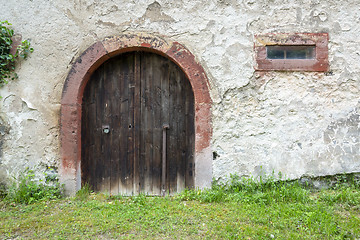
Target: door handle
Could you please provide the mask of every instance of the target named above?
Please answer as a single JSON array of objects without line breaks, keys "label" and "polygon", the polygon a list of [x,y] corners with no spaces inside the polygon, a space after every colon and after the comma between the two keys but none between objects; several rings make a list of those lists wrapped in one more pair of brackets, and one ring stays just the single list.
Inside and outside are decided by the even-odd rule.
[{"label": "door handle", "polygon": [[162,187],[161,192],[162,190],[162,196],[165,196],[166,194],[166,160],[167,162],[166,155],[167,137],[167,129],[169,129],[169,125],[167,124],[163,124],[162,133]]}]

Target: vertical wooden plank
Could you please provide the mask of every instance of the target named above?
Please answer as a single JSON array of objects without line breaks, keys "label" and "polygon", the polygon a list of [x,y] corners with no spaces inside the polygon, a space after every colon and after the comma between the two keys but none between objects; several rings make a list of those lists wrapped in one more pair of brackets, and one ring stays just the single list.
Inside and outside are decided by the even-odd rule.
[{"label": "vertical wooden plank", "polygon": [[97,180],[95,177],[94,165],[96,165],[95,152],[95,139],[99,137],[97,137],[96,120],[96,102],[94,102],[95,88],[95,84],[92,84],[91,91],[91,102],[88,106],[88,112],[87,117],[88,125],[86,130],[87,134],[87,141],[89,145],[86,151],[88,152],[88,156],[86,158],[88,163],[88,167],[87,174],[88,174],[87,181],[83,184],[87,183],[94,191],[96,184]]},{"label": "vertical wooden plank", "polygon": [[[100,186],[102,192],[110,193],[111,171],[110,173],[112,159],[111,158],[112,144],[111,139],[112,131],[111,120],[112,114],[111,110],[112,100],[111,102],[112,91],[111,86],[113,61],[104,63],[103,74],[103,85],[101,89],[101,94],[103,98],[102,110],[102,115],[100,116],[101,122],[100,126],[101,128],[101,136],[102,140],[101,153],[101,159],[102,175],[101,188]],[[104,132],[104,127],[109,126],[109,133]]]},{"label": "vertical wooden plank", "polygon": [[178,72],[177,81],[177,94],[176,105],[178,110],[176,113],[178,121],[177,120],[178,136],[178,145],[179,149],[176,158],[177,173],[176,180],[176,192],[180,192],[185,189],[185,179],[186,161],[186,157],[185,155],[187,146],[186,141],[187,143],[187,138],[185,134],[186,115],[185,108],[185,103],[187,100],[186,89],[187,83],[184,78],[184,73],[176,66]]},{"label": "vertical wooden plank", "polygon": [[101,75],[101,67],[100,70],[96,72],[90,82],[89,94],[90,102],[91,102],[87,119],[89,122],[89,129],[86,129],[91,142],[91,145],[89,151],[89,176],[90,180],[88,181],[94,191],[97,191],[97,182],[99,181],[96,177],[95,169],[97,165],[97,159],[96,157],[98,153],[96,147],[98,143],[99,145],[100,140],[99,131],[97,124],[97,105],[98,89],[99,79]]},{"label": "vertical wooden plank", "polygon": [[134,85],[134,174],[133,172],[134,177],[133,188],[136,195],[140,193],[140,189],[139,168],[140,144],[141,124],[141,119],[140,92],[141,86],[140,63],[140,54],[139,52],[135,52],[134,77],[135,78]]},{"label": "vertical wooden plank", "polygon": [[178,121],[181,121],[181,116],[178,115],[179,107],[177,103],[177,98],[181,97],[178,91],[178,86],[177,82],[179,81],[179,73],[174,65],[171,65],[170,70],[170,76],[169,83],[170,81],[169,94],[169,113],[170,123],[168,149],[169,149],[168,160],[168,177],[170,193],[176,192],[177,188],[176,186],[177,182],[177,166],[179,154],[181,150],[179,148],[179,136]]},{"label": "vertical wooden plank", "polygon": [[113,84],[112,82],[113,91],[112,102],[113,100],[112,111],[113,115],[112,120],[112,151],[112,159],[113,157],[112,167],[111,194],[122,194],[123,186],[125,177],[123,171],[123,164],[124,156],[127,156],[127,146],[121,146],[127,142],[128,138],[127,131],[127,127],[124,134],[123,125],[124,118],[127,125],[128,115],[124,116],[122,112],[123,104],[124,106],[123,100],[126,96],[123,89],[123,74],[124,70],[122,65],[123,61],[121,55],[111,60],[114,65],[111,74],[115,76],[113,76]]},{"label": "vertical wooden plank", "polygon": [[148,140],[152,142],[152,155],[148,156],[152,158],[152,191],[154,195],[161,195],[162,154],[162,132],[163,124],[168,124],[168,108],[163,109],[163,104],[166,104],[167,98],[165,100],[165,96],[169,97],[168,96],[168,90],[163,90],[163,89],[168,89],[168,85],[169,73],[168,68],[169,68],[167,59],[157,55],[152,55],[152,62],[157,62],[156,66],[153,67],[153,71],[157,71],[154,74],[151,92],[152,100],[151,104],[152,108],[151,116],[152,118],[152,126],[153,130],[152,135],[152,139]]},{"label": "vertical wooden plank", "polygon": [[96,86],[97,90],[95,91],[96,105],[96,114],[95,118],[96,132],[94,142],[95,147],[94,148],[94,166],[95,186],[95,190],[97,191],[101,191],[102,189],[103,170],[102,159],[102,145],[103,141],[102,138],[101,129],[103,110],[103,96],[102,92],[103,86],[103,67],[102,65],[99,69],[99,73]]},{"label": "vertical wooden plank", "polygon": [[141,151],[140,162],[139,166],[141,171],[140,174],[142,189],[141,187],[142,192],[148,194],[153,195],[152,179],[153,153],[153,136],[154,128],[153,124],[154,120],[153,111],[154,107],[153,106],[153,82],[155,78],[153,71],[154,60],[151,54],[143,52],[141,55],[141,108],[141,138],[140,145]]},{"label": "vertical wooden plank", "polygon": [[81,133],[81,155],[82,153],[81,162],[81,181],[82,187],[85,183],[89,184],[89,172],[90,168],[89,163],[90,159],[89,158],[89,149],[90,143],[89,145],[89,140],[91,137],[88,133],[89,126],[90,124],[88,119],[89,111],[90,100],[89,91],[89,84],[85,90],[85,93],[84,91],[82,106],[82,112]]},{"label": "vertical wooden plank", "polygon": [[195,112],[194,107],[195,105],[194,96],[191,85],[191,84],[184,74],[183,78],[186,83],[185,98],[186,99],[185,106],[185,134],[186,138],[185,159],[186,159],[185,166],[185,184],[186,188],[194,188],[195,166],[194,162],[195,140]]},{"label": "vertical wooden plank", "polygon": [[146,53],[146,57],[147,75],[146,73],[147,79],[147,102],[146,107],[147,115],[146,122],[147,120],[146,127],[146,137],[145,141],[146,147],[146,168],[147,170],[145,180],[145,184],[147,191],[152,195],[156,195],[156,186],[154,194],[154,173],[153,169],[155,159],[153,158],[154,152],[154,134],[156,130],[156,126],[154,124],[156,120],[155,112],[156,110],[156,100],[154,95],[155,87],[154,83],[158,81],[159,77],[155,71],[157,68],[157,63],[156,54]]},{"label": "vertical wooden plank", "polygon": [[134,158],[135,154],[134,147],[135,143],[134,120],[134,106],[135,84],[135,59],[134,54],[127,54],[123,57],[126,57],[126,65],[123,67],[126,68],[127,66],[128,76],[127,93],[128,97],[127,116],[128,116],[127,127],[127,136],[128,136],[126,145],[127,145],[126,152],[127,150],[126,162],[125,160],[123,172],[125,176],[124,177],[124,183],[125,187],[124,191],[126,195],[133,195],[134,193],[133,189],[134,183]]},{"label": "vertical wooden plank", "polygon": [[119,195],[119,165],[120,159],[119,161],[120,154],[119,156],[120,126],[120,104],[121,100],[120,91],[120,70],[119,65],[120,61],[118,57],[111,62],[111,66],[109,74],[112,74],[108,77],[111,82],[109,85],[111,88],[110,93],[111,95],[110,100],[111,98],[110,110],[111,114],[110,125],[110,129],[111,145],[109,146],[111,150],[110,159],[111,159],[110,174],[111,174],[110,179],[111,179],[110,184],[110,195]]},{"label": "vertical wooden plank", "polygon": [[126,56],[121,55],[116,58],[118,71],[117,77],[118,85],[119,96],[117,100],[116,99],[113,101],[118,101],[118,110],[119,116],[117,126],[118,130],[117,135],[119,145],[115,147],[119,150],[118,155],[118,194],[126,194],[126,181],[127,175],[126,175],[128,156],[128,120],[128,89],[129,65],[128,67]]},{"label": "vertical wooden plank", "polygon": [[140,136],[139,143],[140,141],[139,148],[140,146],[139,165],[139,190],[142,194],[146,192],[145,187],[145,175],[146,169],[145,165],[146,155],[146,146],[145,142],[146,136],[146,126],[147,122],[146,120],[147,116],[146,105],[146,90],[147,92],[146,85],[147,80],[146,77],[146,68],[144,60],[144,55],[140,53],[139,55],[140,69],[140,79],[141,83],[140,94],[140,115],[141,113],[140,120],[140,127],[139,125],[140,131]]},{"label": "vertical wooden plank", "polygon": [[[170,88],[170,81],[169,83],[170,76],[170,72],[168,71],[169,65],[165,64],[163,69],[167,69],[168,70],[163,72],[163,77],[161,80],[161,116],[162,122],[160,128],[161,129],[160,133],[162,137],[162,125],[167,124],[171,127],[167,130],[167,148],[166,152],[168,153],[167,156],[168,160],[169,158],[169,136],[173,130],[172,128],[172,124],[170,122],[170,113],[169,115],[170,108],[169,104]],[[162,171],[166,171],[166,176],[167,180],[166,189],[167,193],[169,193],[169,186],[168,181],[169,177],[169,168],[165,169],[161,169],[160,175]],[[160,147],[162,153],[163,152],[162,145],[161,136],[160,139],[159,143]],[[167,166],[169,166],[169,162],[167,162]],[[161,158],[161,153],[160,155],[160,160]],[[161,162],[159,165],[161,166]],[[159,177],[160,178],[161,175]]]},{"label": "vertical wooden plank", "polygon": [[90,106],[91,102],[91,78],[89,82],[89,83],[86,87],[84,92],[82,104],[82,111],[81,134],[81,141],[82,145],[81,154],[81,183],[83,187],[86,184],[90,184],[91,176],[91,170],[90,161],[91,163],[90,144],[89,139],[93,138],[92,137],[90,132],[89,131],[91,127],[91,122],[89,121],[93,120],[88,116],[91,115],[91,112]]}]

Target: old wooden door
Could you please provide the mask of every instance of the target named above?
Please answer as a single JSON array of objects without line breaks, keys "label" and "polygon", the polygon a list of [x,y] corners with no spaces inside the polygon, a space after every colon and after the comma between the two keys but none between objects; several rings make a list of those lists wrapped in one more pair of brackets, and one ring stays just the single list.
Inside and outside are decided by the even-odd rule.
[{"label": "old wooden door", "polygon": [[[194,97],[190,83],[181,69],[167,58],[149,52],[129,52],[121,55],[106,62],[94,72],[85,89],[83,97],[82,114],[82,157],[81,166],[82,184],[87,183],[96,191],[107,192],[111,194],[124,194],[129,195],[143,193],[154,195],[161,195],[161,176],[165,170],[166,180],[165,188],[167,193],[179,192],[186,187],[193,188],[194,178]],[[162,169],[163,137],[163,132],[166,131],[166,169]],[[169,129],[163,130],[165,124],[169,124]]]}]

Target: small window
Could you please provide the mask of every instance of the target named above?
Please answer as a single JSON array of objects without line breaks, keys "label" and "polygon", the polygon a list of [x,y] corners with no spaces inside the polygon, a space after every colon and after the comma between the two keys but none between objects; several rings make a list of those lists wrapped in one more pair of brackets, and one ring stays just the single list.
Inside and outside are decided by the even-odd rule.
[{"label": "small window", "polygon": [[255,36],[255,46],[256,60],[257,64],[255,68],[257,70],[269,70],[292,71],[328,71],[328,33],[308,33],[288,34],[280,33],[278,34],[268,34]]},{"label": "small window", "polygon": [[315,46],[298,46],[294,45],[296,46],[266,46],[267,55],[267,59],[315,59]]}]

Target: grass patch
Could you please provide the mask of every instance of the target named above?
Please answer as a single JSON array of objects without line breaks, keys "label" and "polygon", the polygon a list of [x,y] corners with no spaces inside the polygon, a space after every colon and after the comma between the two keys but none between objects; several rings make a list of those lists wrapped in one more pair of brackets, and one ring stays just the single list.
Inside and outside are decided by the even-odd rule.
[{"label": "grass patch", "polygon": [[243,179],[233,176],[228,183],[215,183],[213,187],[202,191],[198,190],[187,190],[175,196],[162,198],[142,195],[132,197],[114,196],[108,196],[104,194],[95,194],[85,189],[74,198],[59,199],[36,202],[29,205],[5,202],[0,202],[0,236],[4,239],[20,238],[25,239],[158,239],[355,239],[360,237],[360,188],[356,185],[339,185],[335,188],[318,191],[312,191],[294,182],[268,180],[258,181],[251,179]]},{"label": "grass patch", "polygon": [[92,193],[91,188],[88,184],[85,184],[76,194],[76,200],[84,201],[87,200],[91,193]]},{"label": "grass patch", "polygon": [[2,198],[6,201],[15,203],[19,203],[30,204],[34,202],[47,200],[61,198],[63,194],[63,189],[58,180],[56,174],[51,174],[45,173],[44,179],[37,179],[33,171],[27,168],[25,171],[21,172],[17,179],[15,179],[8,189],[3,190]]}]

